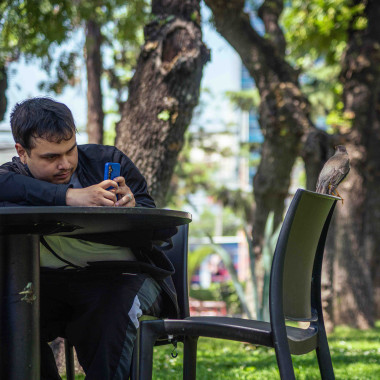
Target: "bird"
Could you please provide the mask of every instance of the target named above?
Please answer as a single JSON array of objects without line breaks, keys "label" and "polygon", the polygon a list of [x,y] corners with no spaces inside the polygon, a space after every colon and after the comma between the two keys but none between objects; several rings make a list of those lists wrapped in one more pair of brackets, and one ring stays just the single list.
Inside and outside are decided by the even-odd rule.
[{"label": "bird", "polygon": [[335,154],[327,160],[322,169],[319,175],[316,187],[316,192],[324,194],[328,194],[337,196],[341,198],[343,203],[343,199],[337,190],[338,185],[345,179],[348,174],[350,170],[350,161],[348,153],[344,145],[337,145],[335,148]]}]

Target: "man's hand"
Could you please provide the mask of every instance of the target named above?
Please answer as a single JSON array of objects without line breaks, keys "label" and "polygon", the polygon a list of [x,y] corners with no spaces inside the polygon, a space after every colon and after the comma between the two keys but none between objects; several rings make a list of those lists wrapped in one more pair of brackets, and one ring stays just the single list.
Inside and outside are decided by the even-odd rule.
[{"label": "man's hand", "polygon": [[66,194],[66,205],[71,206],[114,206],[117,200],[115,192],[118,190],[108,191],[107,188],[111,187],[118,188],[118,183],[113,180],[106,180],[98,184],[84,188],[77,189],[69,188]]},{"label": "man's hand", "polygon": [[119,185],[115,192],[115,193],[119,195],[119,199],[115,204],[116,207],[135,207],[136,203],[132,192],[129,187],[125,184],[125,178],[120,176],[113,179],[119,184],[117,185]]}]

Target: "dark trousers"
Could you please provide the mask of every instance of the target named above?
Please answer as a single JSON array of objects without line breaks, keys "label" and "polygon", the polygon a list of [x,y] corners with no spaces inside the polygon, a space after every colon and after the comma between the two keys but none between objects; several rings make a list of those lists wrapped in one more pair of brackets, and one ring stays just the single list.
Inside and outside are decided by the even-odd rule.
[{"label": "dark trousers", "polygon": [[148,274],[106,274],[98,273],[50,271],[46,272],[41,270],[41,380],[60,380],[53,354],[47,342],[54,340],[58,336],[67,338],[75,347],[79,361],[85,372],[87,380],[129,379],[132,352],[138,325],[138,319],[142,314],[156,316],[160,316],[162,305],[162,298],[161,289],[157,282]]}]

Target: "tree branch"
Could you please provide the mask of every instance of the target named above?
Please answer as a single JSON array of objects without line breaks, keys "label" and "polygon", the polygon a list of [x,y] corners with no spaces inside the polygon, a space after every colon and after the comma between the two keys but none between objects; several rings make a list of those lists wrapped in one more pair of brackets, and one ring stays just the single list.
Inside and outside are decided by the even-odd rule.
[{"label": "tree branch", "polygon": [[263,20],[265,27],[266,32],[272,42],[278,53],[282,56],[284,56],[285,52],[286,43],[284,35],[279,25],[278,21],[281,14],[283,10],[283,0],[265,0],[260,7],[258,11],[259,17]]},{"label": "tree branch", "polygon": [[215,26],[218,31],[231,45],[239,54],[244,64],[250,72],[260,90],[260,78],[266,77],[265,86],[272,79],[265,74],[269,71],[281,81],[287,81],[296,82],[298,74],[283,58],[272,41],[261,36],[255,31],[251,25],[249,17],[244,11],[244,2],[240,1],[218,0],[204,0],[213,13]]}]

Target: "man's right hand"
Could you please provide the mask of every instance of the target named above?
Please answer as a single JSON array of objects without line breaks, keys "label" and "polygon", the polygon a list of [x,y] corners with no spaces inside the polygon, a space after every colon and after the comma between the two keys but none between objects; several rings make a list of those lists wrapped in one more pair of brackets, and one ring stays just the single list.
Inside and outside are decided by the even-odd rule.
[{"label": "man's right hand", "polygon": [[66,195],[66,205],[71,206],[114,206],[117,199],[116,194],[112,191],[106,190],[107,188],[111,187],[118,188],[118,183],[112,180],[106,180],[101,183],[84,188],[77,189],[71,188],[68,189]]}]

